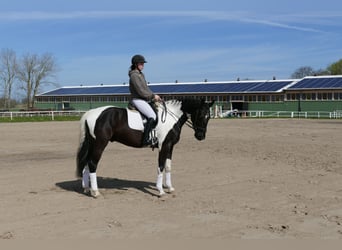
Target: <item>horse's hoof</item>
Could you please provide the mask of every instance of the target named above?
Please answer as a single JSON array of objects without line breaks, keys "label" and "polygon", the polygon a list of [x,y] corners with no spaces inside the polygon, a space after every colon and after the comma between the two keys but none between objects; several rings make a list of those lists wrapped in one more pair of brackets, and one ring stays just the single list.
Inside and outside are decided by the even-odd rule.
[{"label": "horse's hoof", "polygon": [[84,188],[83,193],[85,194],[89,194],[90,192],[90,188]]},{"label": "horse's hoof", "polygon": [[97,198],[101,195],[99,191],[97,190],[90,190],[90,194],[93,198]]},{"label": "horse's hoof", "polygon": [[168,187],[168,192],[171,193],[175,191],[175,188],[171,187]]},{"label": "horse's hoof", "polygon": [[158,196],[161,197],[165,195],[166,193],[162,190],[160,190]]}]

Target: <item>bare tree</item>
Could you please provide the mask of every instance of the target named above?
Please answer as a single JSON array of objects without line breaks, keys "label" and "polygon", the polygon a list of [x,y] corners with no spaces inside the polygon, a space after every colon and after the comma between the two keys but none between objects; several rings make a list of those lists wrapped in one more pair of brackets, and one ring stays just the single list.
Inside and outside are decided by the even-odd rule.
[{"label": "bare tree", "polygon": [[311,76],[315,75],[315,71],[312,67],[308,66],[304,66],[299,68],[291,75],[291,78],[295,79],[299,79],[304,77],[307,76]]},{"label": "bare tree", "polygon": [[0,55],[0,81],[3,86],[3,90],[4,108],[6,109],[10,108],[12,89],[16,75],[17,69],[17,63],[16,54],[13,50],[9,49],[2,49]]},{"label": "bare tree", "polygon": [[56,71],[56,65],[54,57],[50,53],[46,53],[40,56],[36,54],[24,54],[18,68],[18,79],[23,83],[22,88],[26,93],[27,105],[28,109],[34,107],[34,97],[42,86],[48,84],[52,84],[51,79],[53,78]]}]

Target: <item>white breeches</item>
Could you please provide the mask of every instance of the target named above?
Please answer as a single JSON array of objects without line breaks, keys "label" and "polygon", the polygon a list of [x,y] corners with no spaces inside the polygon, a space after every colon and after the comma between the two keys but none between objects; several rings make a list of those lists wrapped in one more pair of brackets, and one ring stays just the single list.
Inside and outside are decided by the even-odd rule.
[{"label": "white breeches", "polygon": [[156,120],[156,115],[151,106],[145,101],[141,99],[132,99],[132,101],[136,108],[147,117],[150,118],[154,118],[152,119]]}]

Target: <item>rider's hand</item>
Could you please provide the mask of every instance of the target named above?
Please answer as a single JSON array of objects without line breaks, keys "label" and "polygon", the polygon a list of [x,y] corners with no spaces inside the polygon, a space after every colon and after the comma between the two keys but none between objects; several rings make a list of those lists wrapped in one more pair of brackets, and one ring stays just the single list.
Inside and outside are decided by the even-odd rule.
[{"label": "rider's hand", "polygon": [[154,97],[154,100],[158,102],[162,101],[161,97],[160,96],[156,94]]}]

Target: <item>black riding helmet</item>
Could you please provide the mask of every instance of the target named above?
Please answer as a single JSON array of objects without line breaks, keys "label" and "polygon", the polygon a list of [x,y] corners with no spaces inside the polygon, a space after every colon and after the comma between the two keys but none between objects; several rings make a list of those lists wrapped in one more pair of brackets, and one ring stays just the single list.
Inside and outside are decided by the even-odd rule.
[{"label": "black riding helmet", "polygon": [[144,57],[144,56],[137,54],[139,55],[134,55],[131,60],[132,65],[135,65],[139,63],[147,63],[147,62]]}]

